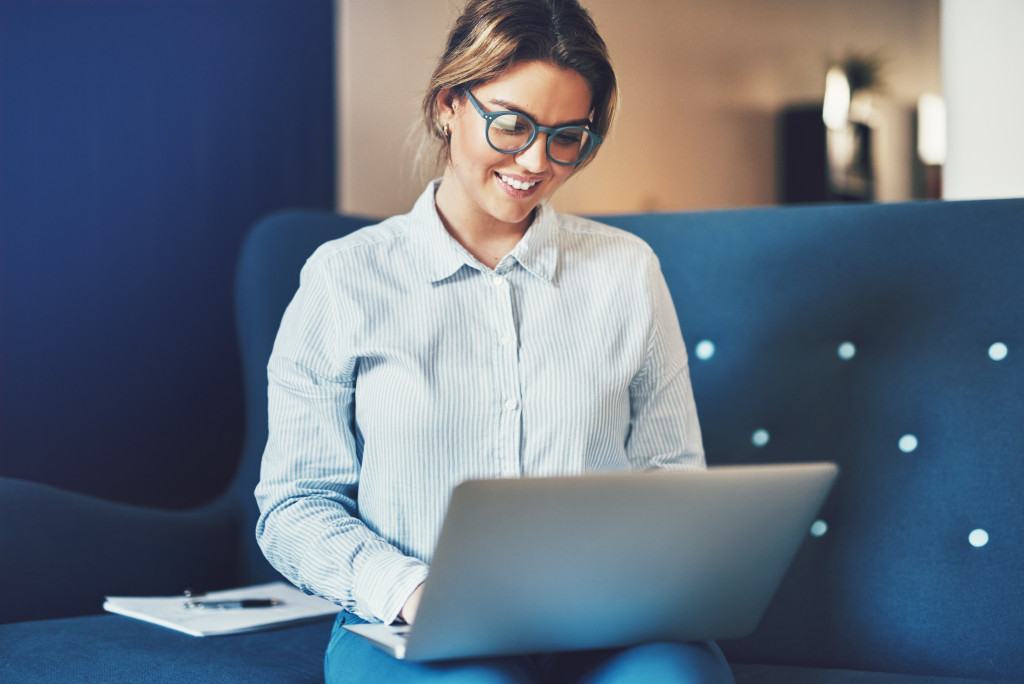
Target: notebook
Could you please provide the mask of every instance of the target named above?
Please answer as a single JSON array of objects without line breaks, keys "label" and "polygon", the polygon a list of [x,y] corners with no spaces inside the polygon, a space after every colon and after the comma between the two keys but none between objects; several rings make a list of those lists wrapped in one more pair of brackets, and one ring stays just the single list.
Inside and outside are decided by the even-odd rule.
[{"label": "notebook", "polygon": [[808,532],[839,471],[832,463],[712,467],[702,471],[664,471],[463,482],[453,491],[414,625],[354,624],[345,627],[402,660],[434,660],[626,646],[656,640],[696,641],[738,638],[753,632]]},{"label": "notebook", "polygon": [[295,587],[284,582],[274,582],[264,584],[188,596],[107,596],[103,606],[106,611],[148,622],[198,637],[221,636],[270,629],[333,617],[341,610],[339,606],[323,599],[305,594]]}]

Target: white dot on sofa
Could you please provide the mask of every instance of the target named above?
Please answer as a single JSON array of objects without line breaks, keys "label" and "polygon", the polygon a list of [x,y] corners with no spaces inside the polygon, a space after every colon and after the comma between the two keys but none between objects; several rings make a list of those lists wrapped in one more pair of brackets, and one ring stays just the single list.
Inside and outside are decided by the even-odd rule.
[{"label": "white dot on sofa", "polygon": [[969,535],[968,540],[971,545],[976,548],[980,548],[988,544],[989,538],[988,532],[980,528],[972,531]]},{"label": "white dot on sofa", "polygon": [[695,347],[695,354],[699,360],[706,361],[713,357],[715,353],[715,344],[709,340],[705,339],[698,342]]},{"label": "white dot on sofa", "polygon": [[763,447],[768,444],[770,437],[769,432],[764,429],[758,429],[752,434],[751,441],[755,447]]},{"label": "white dot on sofa", "polygon": [[825,535],[828,529],[826,521],[820,519],[815,521],[810,528],[810,534],[815,537],[821,537]]},{"label": "white dot on sofa", "polygon": [[856,354],[856,347],[852,342],[846,341],[840,344],[837,350],[837,353],[840,359],[845,360],[851,360]]},{"label": "white dot on sofa", "polygon": [[989,347],[988,354],[991,359],[995,361],[1000,361],[1006,358],[1008,354],[1008,348],[1006,344],[1001,342],[996,342]]}]

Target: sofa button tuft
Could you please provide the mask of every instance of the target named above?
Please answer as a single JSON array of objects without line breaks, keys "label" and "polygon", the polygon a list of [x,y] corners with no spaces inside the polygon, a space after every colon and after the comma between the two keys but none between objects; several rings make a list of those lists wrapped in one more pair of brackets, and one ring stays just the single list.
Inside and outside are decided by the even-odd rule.
[{"label": "sofa button tuft", "polygon": [[991,359],[995,361],[1000,361],[1006,358],[1008,354],[1008,348],[1006,344],[1001,342],[996,342],[989,347],[988,354]]},{"label": "sofa button tuft", "polygon": [[695,354],[699,360],[706,361],[711,359],[715,353],[715,346],[712,341],[705,339],[698,342],[695,347]]},{"label": "sofa button tuft", "polygon": [[918,440],[914,434],[905,434],[900,439],[898,445],[900,450],[905,453],[910,453],[916,450],[918,446]]},{"label": "sofa button tuft", "polygon": [[973,547],[978,548],[988,545],[989,537],[988,532],[981,528],[973,530],[968,537],[969,542]]}]

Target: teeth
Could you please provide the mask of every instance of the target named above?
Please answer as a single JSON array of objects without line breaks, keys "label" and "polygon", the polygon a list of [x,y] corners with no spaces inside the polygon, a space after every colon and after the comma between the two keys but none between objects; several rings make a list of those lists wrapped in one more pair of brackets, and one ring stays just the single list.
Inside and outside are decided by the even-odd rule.
[{"label": "teeth", "polygon": [[499,175],[502,181],[516,189],[521,190],[526,190],[536,185],[536,182],[524,182],[516,180],[504,175]]}]

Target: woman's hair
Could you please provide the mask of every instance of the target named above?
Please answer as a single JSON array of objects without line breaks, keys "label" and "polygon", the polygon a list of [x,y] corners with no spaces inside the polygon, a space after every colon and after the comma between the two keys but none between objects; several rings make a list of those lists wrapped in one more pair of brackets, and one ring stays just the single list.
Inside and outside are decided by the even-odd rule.
[{"label": "woman's hair", "polygon": [[[449,34],[446,48],[433,73],[422,103],[424,120],[431,137],[441,142],[441,159],[448,157],[448,144],[439,115],[437,96],[447,88],[455,96],[499,77],[514,65],[527,61],[538,60],[577,72],[589,85],[592,96],[591,106],[593,114],[590,128],[603,138],[609,130],[616,106],[617,96],[616,78],[608,56],[607,48],[588,12],[575,0],[470,0]],[[593,153],[581,166],[593,159]]]}]

